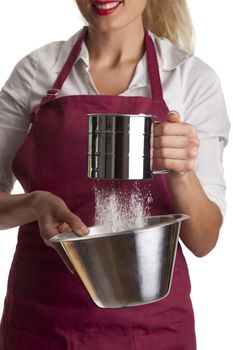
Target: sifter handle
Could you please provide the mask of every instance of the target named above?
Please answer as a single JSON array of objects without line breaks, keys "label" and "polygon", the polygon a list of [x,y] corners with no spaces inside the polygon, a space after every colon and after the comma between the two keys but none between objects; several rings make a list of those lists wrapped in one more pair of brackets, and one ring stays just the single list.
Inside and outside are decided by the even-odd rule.
[{"label": "sifter handle", "polygon": [[[156,170],[152,170],[152,174],[155,175],[162,174],[166,174],[170,171],[166,169],[158,169]],[[160,124],[161,122],[157,120],[152,120],[152,123],[155,124]]]},{"label": "sifter handle", "polygon": [[155,174],[159,175],[157,174],[165,174],[169,173],[169,170],[165,169],[159,169],[157,170],[152,170],[152,174],[154,175]]}]

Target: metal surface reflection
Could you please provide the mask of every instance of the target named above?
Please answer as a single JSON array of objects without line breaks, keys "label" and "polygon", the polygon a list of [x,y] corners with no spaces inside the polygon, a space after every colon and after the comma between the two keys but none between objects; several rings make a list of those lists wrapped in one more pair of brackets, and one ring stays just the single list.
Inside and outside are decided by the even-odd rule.
[{"label": "metal surface reflection", "polygon": [[68,233],[55,236],[51,240],[55,245],[62,246],[67,255],[68,262],[72,264],[79,275],[93,300],[99,307],[114,308],[139,305],[150,303],[165,297],[169,293],[176,254],[180,226],[182,221],[188,219],[188,215],[176,214],[174,215],[157,216],[147,218],[147,223],[145,227],[129,231],[107,234],[96,234],[94,231],[101,232],[101,228],[92,227],[90,235],[83,237],[79,237],[72,233]]},{"label": "metal surface reflection", "polygon": [[150,150],[151,128],[153,121],[153,115],[120,115],[98,114],[90,114],[88,117],[88,178],[109,179],[151,179],[153,173],[160,174],[168,171],[160,169],[152,172],[150,168]]}]

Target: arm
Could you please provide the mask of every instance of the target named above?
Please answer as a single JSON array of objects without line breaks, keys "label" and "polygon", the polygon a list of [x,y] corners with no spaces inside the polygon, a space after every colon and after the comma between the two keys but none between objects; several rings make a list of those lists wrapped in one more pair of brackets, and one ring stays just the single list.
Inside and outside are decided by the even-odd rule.
[{"label": "arm", "polygon": [[167,167],[170,171],[167,177],[175,211],[189,214],[191,218],[182,224],[181,238],[188,248],[197,256],[203,256],[213,249],[217,241],[225,208],[225,184],[223,176],[223,149],[227,142],[229,130],[229,125],[224,98],[219,80],[215,72],[207,65],[197,58],[193,56],[179,67],[179,73],[180,81],[177,86],[182,105],[182,123],[177,112],[168,114],[166,122],[154,127],[154,154],[163,169]]},{"label": "arm", "polygon": [[209,199],[203,189],[195,172],[195,162],[198,155],[199,143],[196,128],[192,125],[185,123],[180,123],[180,119],[177,112],[170,112],[167,117],[167,122],[154,126],[153,135],[153,150],[156,160],[162,168],[169,169],[168,180],[175,211],[188,214],[191,218],[182,224],[181,238],[184,243],[195,255],[200,257],[205,255],[213,249],[217,241],[222,221],[222,215],[217,205]]},{"label": "arm", "polygon": [[26,224],[37,220],[39,225],[42,238],[48,243],[49,238],[56,234],[69,230],[76,232],[77,234],[84,235],[88,233],[88,229],[78,217],[70,211],[64,202],[58,197],[49,192],[41,191],[36,191],[28,194],[12,195],[0,192],[0,229],[6,229]]},{"label": "arm", "polygon": [[32,88],[37,72],[38,58],[37,56],[39,51],[35,51],[24,58],[17,64],[8,80],[0,92],[0,229],[5,229],[26,224],[37,220],[41,231],[41,235],[44,240],[48,240],[53,235],[69,228],[80,234],[84,234],[87,230],[86,227],[77,216],[71,213],[63,201],[57,197],[48,192],[38,191],[32,193],[16,195],[10,195],[14,182],[14,178],[11,167],[13,157],[26,135],[30,122],[30,101]]},{"label": "arm", "polygon": [[71,212],[63,201],[58,197],[49,192],[41,191],[36,191],[28,194],[12,195],[6,193],[0,192],[0,229],[6,229],[26,224],[37,220],[40,230],[40,234],[46,245],[50,246],[56,250],[67,267],[74,274],[74,269],[63,250],[59,245],[54,245],[48,240],[54,235],[72,230],[74,232],[82,236],[88,234],[88,229],[80,219],[80,218]]},{"label": "arm", "polygon": [[219,231],[222,223],[222,215],[217,205],[208,198],[201,185],[194,170],[192,170],[182,176],[177,176],[173,173],[169,174],[168,179],[173,200],[175,209],[176,212],[187,213],[190,217],[190,219],[182,223],[180,236],[185,245],[197,256],[200,257],[204,256],[212,250],[216,244],[219,235]]},{"label": "arm", "polygon": [[0,192],[0,229],[2,230],[11,228],[23,225],[36,220],[36,217],[31,208],[32,194],[10,195],[6,193]]}]

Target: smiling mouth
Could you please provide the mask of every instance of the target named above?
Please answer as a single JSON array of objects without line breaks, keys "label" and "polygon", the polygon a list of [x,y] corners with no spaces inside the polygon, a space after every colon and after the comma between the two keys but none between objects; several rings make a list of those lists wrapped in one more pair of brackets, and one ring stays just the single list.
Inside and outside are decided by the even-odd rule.
[{"label": "smiling mouth", "polygon": [[111,13],[117,9],[122,2],[123,1],[94,1],[92,5],[93,9],[99,14],[102,15],[106,15]]}]

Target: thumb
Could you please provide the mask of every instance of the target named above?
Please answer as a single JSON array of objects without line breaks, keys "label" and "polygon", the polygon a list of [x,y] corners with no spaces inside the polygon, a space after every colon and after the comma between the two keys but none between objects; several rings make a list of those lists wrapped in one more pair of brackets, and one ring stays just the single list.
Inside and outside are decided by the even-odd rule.
[{"label": "thumb", "polygon": [[89,232],[89,231],[88,227],[84,224],[80,218],[71,212],[71,211],[68,210],[64,212],[62,216],[62,221],[63,219],[65,223],[67,223],[73,232],[78,234],[79,235],[84,236],[88,234]]},{"label": "thumb", "polygon": [[166,121],[175,123],[180,122],[180,116],[178,112],[173,110],[171,110],[167,115],[167,119]]}]

